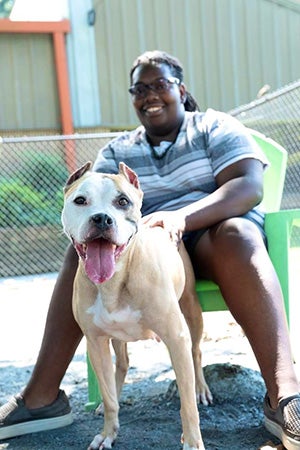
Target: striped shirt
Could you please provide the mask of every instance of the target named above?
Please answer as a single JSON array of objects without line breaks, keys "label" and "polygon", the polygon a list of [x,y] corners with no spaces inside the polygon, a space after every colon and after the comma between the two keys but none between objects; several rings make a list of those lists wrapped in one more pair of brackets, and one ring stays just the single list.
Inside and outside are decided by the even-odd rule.
[{"label": "striped shirt", "polygon": [[[236,162],[246,158],[254,158],[260,160],[265,167],[268,163],[263,153],[244,126],[234,118],[227,114],[209,109],[205,112],[185,112],[184,120],[174,143],[162,142],[159,147],[152,147],[147,140],[145,128],[141,126],[132,131],[124,133],[107,144],[99,153],[94,165],[94,170],[106,173],[118,173],[119,162],[123,162],[137,173],[144,196],[142,211],[142,215],[161,210],[175,210],[205,197],[217,189],[216,177],[223,169]],[[254,207],[246,216],[262,225],[264,216],[258,207]]]}]

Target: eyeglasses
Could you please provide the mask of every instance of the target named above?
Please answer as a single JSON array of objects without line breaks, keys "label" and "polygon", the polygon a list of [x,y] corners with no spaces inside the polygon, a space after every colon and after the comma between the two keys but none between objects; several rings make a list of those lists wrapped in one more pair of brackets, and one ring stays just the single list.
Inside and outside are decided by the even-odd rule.
[{"label": "eyeglasses", "polygon": [[150,90],[151,90],[158,94],[163,94],[166,92],[168,92],[172,84],[180,85],[180,80],[175,77],[171,77],[167,78],[159,78],[155,80],[149,84],[145,84],[141,82],[134,85],[129,88],[129,93],[133,96],[140,99],[145,98]]}]

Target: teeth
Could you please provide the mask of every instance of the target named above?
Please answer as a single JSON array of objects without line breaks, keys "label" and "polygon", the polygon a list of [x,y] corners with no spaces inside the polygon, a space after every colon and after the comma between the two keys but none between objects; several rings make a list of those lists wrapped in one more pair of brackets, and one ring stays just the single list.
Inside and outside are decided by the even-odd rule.
[{"label": "teeth", "polygon": [[160,107],[148,107],[147,110],[147,112],[155,112],[160,110],[162,108]]}]

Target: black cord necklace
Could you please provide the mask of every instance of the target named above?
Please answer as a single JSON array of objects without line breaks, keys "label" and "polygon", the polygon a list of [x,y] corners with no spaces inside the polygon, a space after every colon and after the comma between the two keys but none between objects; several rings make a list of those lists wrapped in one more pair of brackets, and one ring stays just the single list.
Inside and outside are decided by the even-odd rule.
[{"label": "black cord necklace", "polygon": [[[163,145],[161,151],[159,151],[160,146],[154,146],[148,141],[149,144],[153,155],[155,159],[162,159],[171,148],[174,144],[175,141],[170,143],[170,145],[166,146]],[[162,142],[166,142],[168,141],[164,141]]]}]

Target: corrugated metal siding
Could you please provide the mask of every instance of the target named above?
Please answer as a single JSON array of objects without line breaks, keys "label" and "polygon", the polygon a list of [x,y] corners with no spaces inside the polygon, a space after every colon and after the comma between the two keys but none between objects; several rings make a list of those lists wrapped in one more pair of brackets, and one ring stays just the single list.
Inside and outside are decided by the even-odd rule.
[{"label": "corrugated metal siding", "polygon": [[59,129],[59,106],[58,102],[52,40],[50,35],[4,34],[0,34],[0,130],[10,130],[51,128]]},{"label": "corrugated metal siding", "polygon": [[183,63],[185,70],[185,80],[188,88],[197,99],[202,108],[212,107],[226,111],[254,99],[262,85],[269,84],[273,90],[298,78],[300,73],[300,3],[280,0],[115,0],[94,1],[97,17],[95,26],[96,46],[101,107],[102,125],[129,126],[137,123],[127,92],[129,82],[128,75],[133,60],[143,51],[157,48],[165,50],[177,56]]}]

